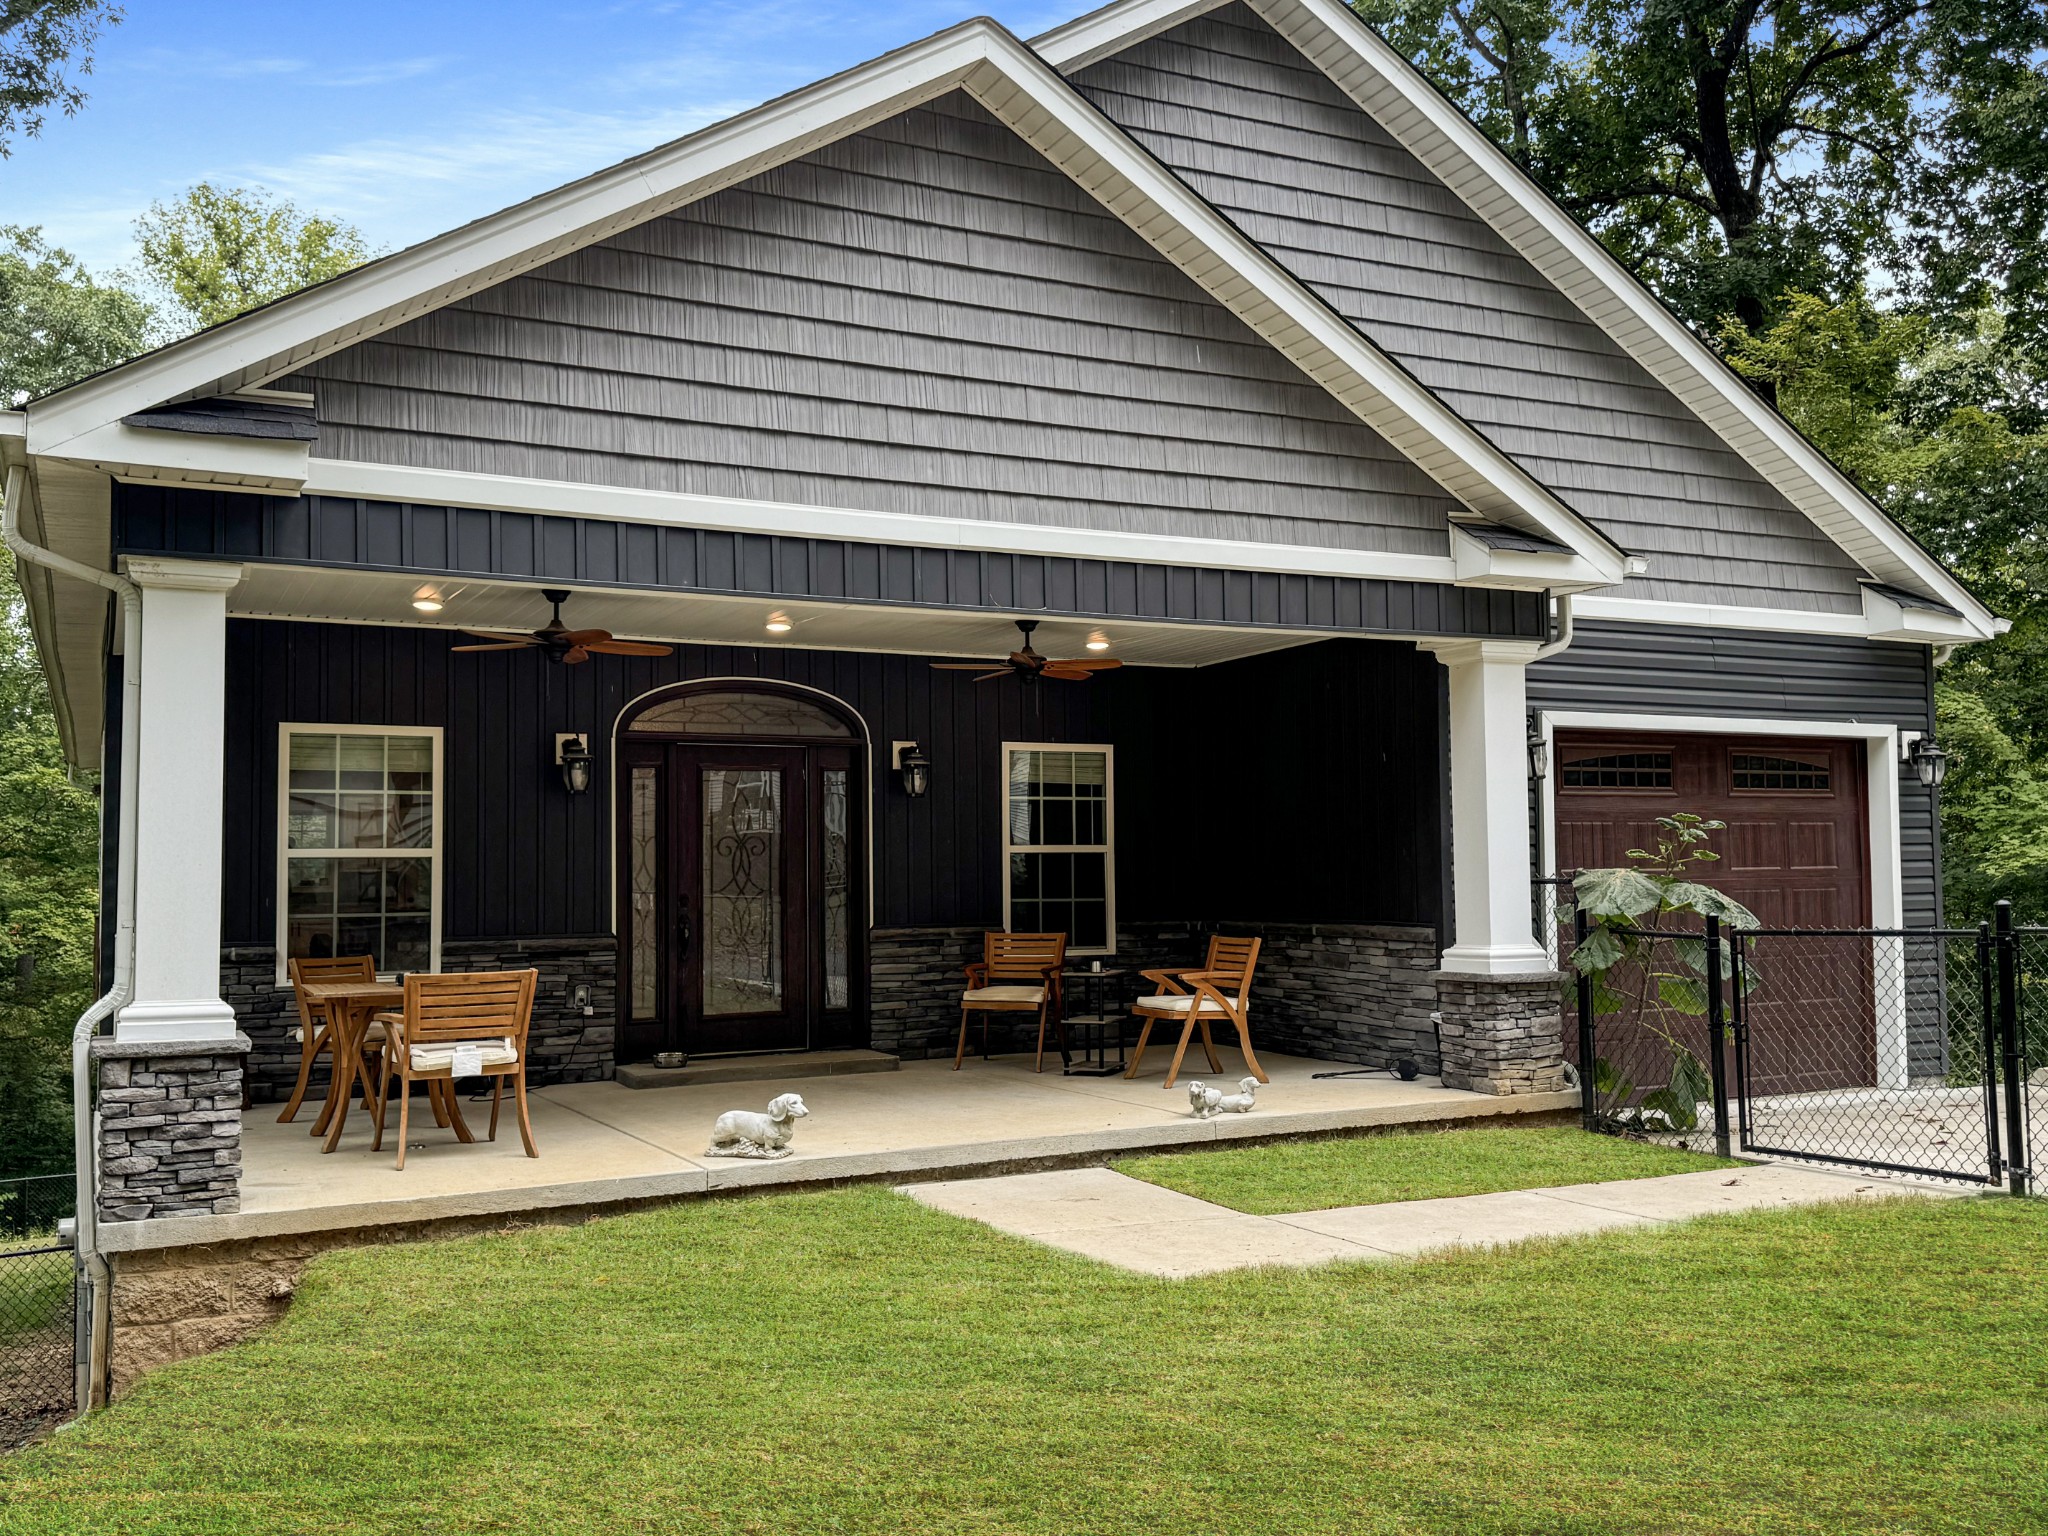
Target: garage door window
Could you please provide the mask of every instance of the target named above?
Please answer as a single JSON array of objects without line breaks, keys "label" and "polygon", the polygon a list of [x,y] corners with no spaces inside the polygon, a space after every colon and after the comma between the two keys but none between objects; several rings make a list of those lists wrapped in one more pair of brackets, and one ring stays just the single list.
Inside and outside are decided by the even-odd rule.
[{"label": "garage door window", "polygon": [[1670,790],[1673,786],[1671,753],[1667,751],[1625,751],[1566,759],[1561,770],[1561,785],[1567,789]]},{"label": "garage door window", "polygon": [[1831,772],[1827,763],[1774,755],[1735,753],[1732,758],[1731,786],[1734,791],[1763,792],[1826,793],[1831,791]]}]

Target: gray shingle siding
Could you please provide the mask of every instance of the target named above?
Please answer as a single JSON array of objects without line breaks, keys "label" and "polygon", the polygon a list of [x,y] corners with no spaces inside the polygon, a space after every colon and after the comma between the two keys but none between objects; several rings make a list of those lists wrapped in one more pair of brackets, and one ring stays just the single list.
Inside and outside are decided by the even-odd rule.
[{"label": "gray shingle siding", "polygon": [[[1934,728],[1931,654],[1927,647],[1858,639],[1581,621],[1570,649],[1529,669],[1529,704],[1536,709],[1783,719],[1794,736],[1798,720],[1830,719],[1881,723],[1928,732]],[[1910,926],[1932,924],[1939,919],[1938,864],[1932,798],[1910,769],[1900,768],[1902,857],[1906,922]]]},{"label": "gray shingle siding", "polygon": [[317,394],[322,457],[891,512],[1442,555],[1449,496],[983,110],[957,94],[322,360],[294,379]]},{"label": "gray shingle siding", "polygon": [[1653,557],[1650,574],[1627,584],[1629,596],[1848,613],[1860,611],[1857,566],[1294,48],[1243,5],[1232,4],[1079,72],[1074,82],[1089,98],[1440,396],[1625,548]]}]

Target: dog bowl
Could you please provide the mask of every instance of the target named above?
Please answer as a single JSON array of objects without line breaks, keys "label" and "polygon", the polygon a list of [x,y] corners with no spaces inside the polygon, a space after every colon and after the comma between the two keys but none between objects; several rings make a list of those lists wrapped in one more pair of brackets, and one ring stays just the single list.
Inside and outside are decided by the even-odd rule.
[{"label": "dog bowl", "polygon": [[656,1053],[653,1058],[654,1065],[663,1068],[679,1068],[687,1064],[688,1053],[678,1051],[665,1051]]}]

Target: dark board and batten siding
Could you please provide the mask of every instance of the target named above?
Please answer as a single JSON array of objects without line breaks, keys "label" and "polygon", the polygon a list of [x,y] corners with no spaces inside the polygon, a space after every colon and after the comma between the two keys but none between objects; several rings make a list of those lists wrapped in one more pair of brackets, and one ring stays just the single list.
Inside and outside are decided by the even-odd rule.
[{"label": "dark board and batten siding", "polygon": [[[1530,669],[1529,697],[1532,708],[1627,714],[1672,714],[1784,720],[1790,736],[1801,719],[1871,722],[1930,732],[1934,726],[1932,653],[1924,646],[1839,638],[1581,621],[1569,650]],[[1904,916],[1908,927],[1939,922],[1939,856],[1932,797],[1910,769],[1900,767]]]},{"label": "dark board and batten siding", "polygon": [[318,497],[295,498],[118,485],[114,489],[115,551],[315,566],[720,594],[1362,633],[1537,638],[1545,632],[1545,604],[1538,594],[1405,582],[930,548],[669,527],[615,521]]},{"label": "dark board and batten siding", "polygon": [[1631,596],[1858,613],[1860,569],[1836,546],[1289,43],[1243,5],[1233,3],[1080,71],[1073,81],[1094,103],[1459,412],[1628,551],[1652,556],[1650,574],[1629,582]]},{"label": "dark board and batten siding", "polygon": [[314,363],[287,383],[316,394],[320,457],[941,517],[1441,555],[1455,499],[1002,124],[958,92]]},{"label": "dark board and batten siding", "polygon": [[[238,619],[229,621],[224,941],[269,946],[275,935],[278,724],[432,726],[444,729],[444,939],[559,938],[609,933],[612,893],[608,795],[568,796],[551,761],[555,732],[589,732],[602,755],[598,784],[609,784],[610,734],[625,703],[665,684],[706,676],[775,679],[818,688],[847,702],[865,721],[873,743],[874,924],[884,929],[1000,923],[1002,741],[1108,742],[1116,747],[1119,915],[1130,922],[1228,918],[1269,921],[1436,923],[1440,898],[1442,672],[1432,658],[1398,642],[1335,640],[1201,669],[1128,668],[1084,685],[977,684],[964,674],[931,671],[926,658],[789,649],[682,646],[669,658],[599,657],[580,667],[551,666],[532,654],[456,654],[446,631]],[[890,741],[920,741],[933,761],[930,793],[914,802],[899,792],[887,767]]]}]

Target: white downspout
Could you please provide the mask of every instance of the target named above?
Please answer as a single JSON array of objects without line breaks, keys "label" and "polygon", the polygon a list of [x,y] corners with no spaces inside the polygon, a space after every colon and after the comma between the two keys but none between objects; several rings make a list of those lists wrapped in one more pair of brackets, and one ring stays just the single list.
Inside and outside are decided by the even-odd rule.
[{"label": "white downspout", "polygon": [[115,592],[123,606],[123,691],[120,715],[122,737],[117,818],[116,920],[111,987],[77,1020],[72,1039],[74,1151],[78,1185],[75,1254],[83,1291],[79,1309],[84,1348],[76,1350],[75,1398],[81,1413],[97,1404],[105,1377],[110,1309],[110,1271],[97,1246],[96,1195],[96,1153],[90,1087],[90,1046],[100,1023],[132,999],[134,989],[136,840],[142,631],[140,590],[123,576],[76,561],[30,542],[20,529],[21,502],[26,486],[26,469],[9,469],[0,514],[0,537],[18,561],[35,564]]},{"label": "white downspout", "polygon": [[1555,598],[1555,636],[1536,651],[1532,661],[1540,661],[1563,651],[1571,645],[1573,638],[1573,599],[1571,594],[1563,594]]}]

